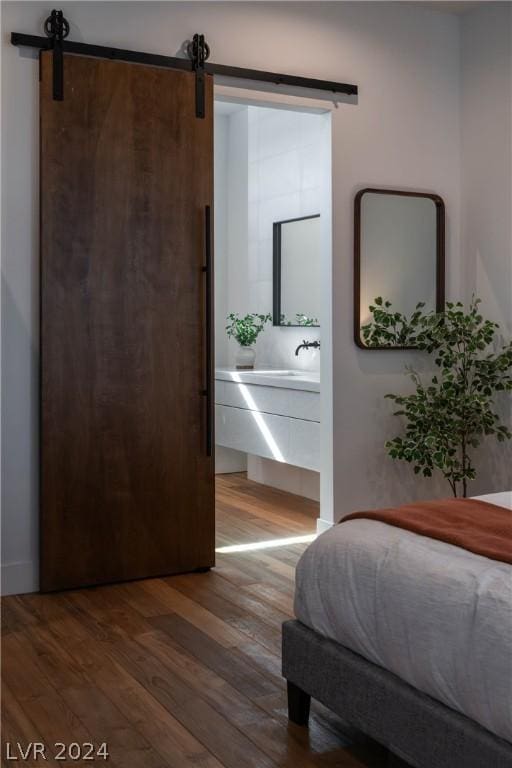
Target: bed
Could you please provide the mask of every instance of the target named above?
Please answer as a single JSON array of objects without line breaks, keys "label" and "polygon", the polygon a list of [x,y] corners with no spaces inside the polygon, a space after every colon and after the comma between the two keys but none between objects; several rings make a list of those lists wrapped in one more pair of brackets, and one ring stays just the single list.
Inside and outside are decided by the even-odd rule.
[{"label": "bed", "polygon": [[[342,523],[319,537],[305,552],[297,567],[295,619],[283,625],[283,673],[288,682],[289,717],[296,723],[307,724],[310,697],[319,700],[360,731],[379,742],[415,768],[512,768],[512,565],[468,552],[462,548],[373,520],[358,519]],[[512,511],[512,492],[478,498]]]}]

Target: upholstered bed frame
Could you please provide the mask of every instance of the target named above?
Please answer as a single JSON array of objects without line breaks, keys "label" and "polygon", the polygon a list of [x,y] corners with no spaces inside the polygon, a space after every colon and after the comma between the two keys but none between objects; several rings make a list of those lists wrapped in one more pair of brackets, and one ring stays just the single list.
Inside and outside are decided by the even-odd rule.
[{"label": "upholstered bed frame", "polygon": [[321,636],[298,621],[294,620],[283,624],[283,675],[288,683],[288,702],[289,720],[300,725],[308,725],[310,697],[321,702],[348,723],[387,748],[414,768],[512,768],[512,745],[494,735],[476,723],[402,681],[396,676],[337,643]]}]

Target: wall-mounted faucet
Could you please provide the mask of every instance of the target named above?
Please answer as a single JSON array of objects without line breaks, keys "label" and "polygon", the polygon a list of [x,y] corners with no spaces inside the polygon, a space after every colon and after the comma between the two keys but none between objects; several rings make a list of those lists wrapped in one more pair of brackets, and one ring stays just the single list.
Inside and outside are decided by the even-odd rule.
[{"label": "wall-mounted faucet", "polygon": [[320,349],[320,341],[315,341],[311,342],[303,340],[303,342],[297,347],[295,351],[295,355],[298,356],[300,350],[303,349],[307,349],[311,348]]}]

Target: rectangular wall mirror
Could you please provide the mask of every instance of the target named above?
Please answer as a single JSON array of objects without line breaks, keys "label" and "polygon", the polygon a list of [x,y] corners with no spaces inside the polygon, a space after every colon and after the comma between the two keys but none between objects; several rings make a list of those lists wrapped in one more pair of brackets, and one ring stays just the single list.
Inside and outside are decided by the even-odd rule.
[{"label": "rectangular wall mirror", "polygon": [[321,261],[320,238],[320,214],[273,223],[273,324],[277,326],[298,327],[318,327],[321,307]]},{"label": "rectangular wall mirror", "polygon": [[355,198],[354,269],[354,327],[356,344],[365,349],[415,348],[400,331],[392,331],[393,338],[383,340],[382,335],[369,333],[373,318],[370,307],[375,305],[376,299],[381,299],[384,307],[390,301],[390,311],[400,313],[408,318],[413,314],[418,303],[424,302],[423,312],[443,310],[445,298],[444,203],[438,195],[404,191],[367,188],[359,191]]}]

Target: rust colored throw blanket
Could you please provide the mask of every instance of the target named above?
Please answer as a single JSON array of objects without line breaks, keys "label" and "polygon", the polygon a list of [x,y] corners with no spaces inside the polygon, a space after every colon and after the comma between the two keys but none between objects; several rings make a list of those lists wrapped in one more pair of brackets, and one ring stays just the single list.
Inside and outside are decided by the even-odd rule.
[{"label": "rust colored throw blanket", "polygon": [[512,510],[475,499],[453,499],[441,500],[415,503],[387,509],[353,513],[341,520],[341,523],[357,519],[366,519],[375,520],[434,539],[440,540],[494,560],[512,564]]}]

